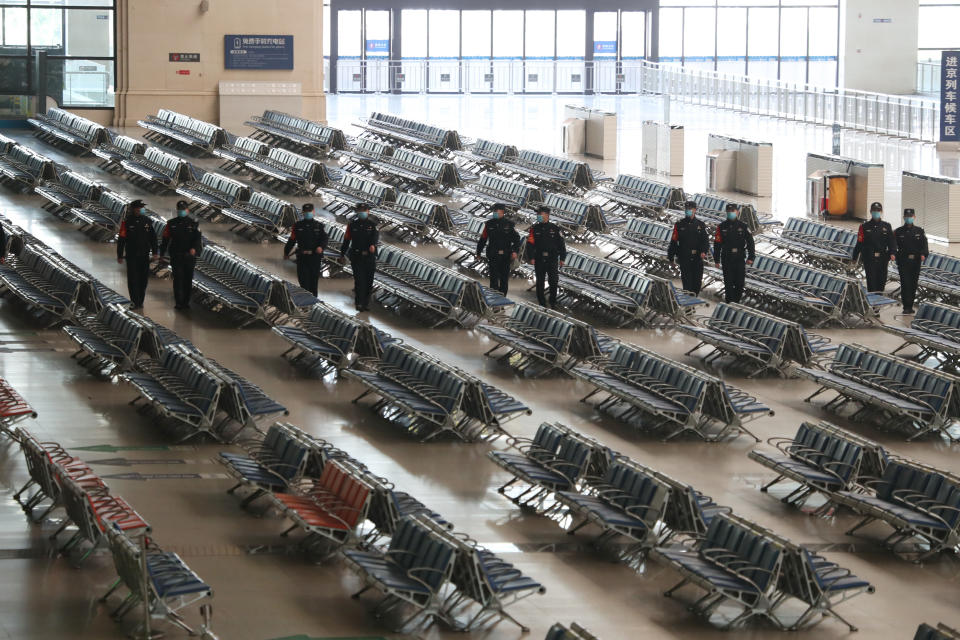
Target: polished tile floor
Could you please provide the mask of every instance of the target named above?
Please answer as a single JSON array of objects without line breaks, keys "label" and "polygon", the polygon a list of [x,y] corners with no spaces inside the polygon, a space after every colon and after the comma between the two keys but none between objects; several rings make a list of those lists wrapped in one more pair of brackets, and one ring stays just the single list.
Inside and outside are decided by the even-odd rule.
[{"label": "polished tile floor", "polygon": [[[76,451],[152,523],[158,544],[179,554],[215,588],[214,629],[222,638],[259,640],[301,634],[318,637],[393,636],[367,614],[367,602],[348,599],[358,581],[336,561],[318,567],[291,549],[279,535],[286,525],[273,517],[257,518],[240,510],[214,457],[224,447],[214,444],[176,446],[126,404],[134,396],[126,386],[96,380],[70,359],[71,346],[60,332],[40,330],[8,300],[0,300],[0,372],[39,410],[40,418],[25,425],[43,440],[56,440],[68,448],[112,445],[130,450]],[[729,637],[687,614],[682,601],[661,597],[677,575],[653,562],[638,571],[611,562],[584,548],[588,535],[567,536],[552,520],[521,512],[494,490],[507,478],[485,457],[487,446],[446,443],[418,444],[350,402],[360,391],[352,381],[311,378],[279,358],[285,344],[265,328],[235,329],[215,314],[200,309],[174,313],[169,281],[151,282],[145,313],[186,337],[211,356],[255,382],[290,409],[289,420],[343,448],[453,521],[459,530],[492,547],[547,587],[547,594],[521,602],[511,612],[532,627],[531,638],[541,638],[554,620],[577,620],[605,640]],[[893,558],[876,543],[884,528],[868,527],[865,537],[845,537],[853,515],[821,520],[789,508],[757,489],[772,476],[745,456],[754,444],[746,438],[714,445],[690,440],[664,444],[596,413],[578,401],[588,389],[572,379],[522,379],[481,354],[491,346],[485,338],[468,330],[429,330],[375,308],[369,316],[376,325],[507,390],[533,408],[533,416],[510,423],[508,431],[529,438],[542,420],[567,423],[644,463],[691,483],[720,502],[798,542],[811,545],[875,584],[878,592],[849,601],[839,612],[859,626],[863,638],[910,638],[919,621],[957,623],[960,560],[948,555],[919,566]],[[30,526],[10,496],[27,478],[18,449],[0,441],[0,638],[30,639],[67,638],[98,639],[122,636],[96,599],[113,579],[110,554],[98,553],[79,571],[49,553],[50,526]],[[557,152],[563,101],[548,97],[496,98],[337,96],[329,98],[329,121],[355,133],[350,124],[375,109],[456,128],[466,135],[493,138]],[[702,191],[706,133],[715,132],[772,141],[775,147],[775,196],[763,208],[782,218],[803,213],[804,154],[830,150],[829,129],[674,104],[670,116],[687,127],[686,190]],[[112,244],[97,244],[39,208],[40,198],[0,191],[0,211],[118,291],[125,292],[125,278]],[[844,154],[887,164],[887,210],[897,210],[899,170],[950,171],[952,159],[938,157],[932,146],[858,134],[844,134]],[[830,417],[802,400],[813,388],[804,381],[730,379],[774,408],[777,415],[751,424],[761,438],[791,435],[802,420]],[[609,173],[640,171],[640,122],[663,114],[659,100],[597,98],[593,104],[620,113],[620,153],[617,162],[594,163]],[[837,420],[900,454],[956,471],[959,447],[932,440],[907,444],[900,437]],[[295,280],[292,264],[283,262],[279,244],[251,244],[230,233],[224,225],[204,224],[204,233],[260,266]],[[156,212],[172,212],[175,196],[150,196],[127,182],[99,171],[92,161],[65,155],[18,131],[13,134],[43,152],[126,193],[143,196]],[[694,344],[678,332],[659,330],[605,330],[688,363],[696,362],[682,354]],[[735,633],[744,638],[788,637],[835,638],[848,635],[847,628],[829,619],[814,630],[788,635],[758,624]],[[826,330],[830,338],[891,350],[898,341],[878,329]],[[335,278],[321,282],[322,299],[348,309],[350,282]],[[504,623],[476,638],[518,638],[520,630]],[[199,479],[129,479],[129,474],[196,473]],[[434,627],[425,638],[456,638],[464,635]],[[414,250],[439,261],[444,253],[432,244]],[[515,281],[511,296],[530,301],[533,296]],[[903,322],[887,310],[884,321]]]}]

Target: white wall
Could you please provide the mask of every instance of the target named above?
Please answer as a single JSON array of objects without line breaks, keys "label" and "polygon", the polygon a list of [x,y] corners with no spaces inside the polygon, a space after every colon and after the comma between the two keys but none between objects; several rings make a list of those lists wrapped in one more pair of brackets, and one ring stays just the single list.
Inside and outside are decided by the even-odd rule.
[{"label": "white wall", "polygon": [[841,0],[841,86],[851,89],[893,94],[908,94],[915,92],[918,39],[919,0]]}]

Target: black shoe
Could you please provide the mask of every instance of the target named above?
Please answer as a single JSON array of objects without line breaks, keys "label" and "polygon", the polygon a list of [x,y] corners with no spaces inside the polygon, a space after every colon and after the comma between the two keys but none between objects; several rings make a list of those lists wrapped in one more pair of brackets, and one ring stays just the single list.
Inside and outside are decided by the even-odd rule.
[{"label": "black shoe", "polygon": [[915,310],[911,307],[909,308],[905,308],[902,312],[906,315],[913,315],[915,314]]}]

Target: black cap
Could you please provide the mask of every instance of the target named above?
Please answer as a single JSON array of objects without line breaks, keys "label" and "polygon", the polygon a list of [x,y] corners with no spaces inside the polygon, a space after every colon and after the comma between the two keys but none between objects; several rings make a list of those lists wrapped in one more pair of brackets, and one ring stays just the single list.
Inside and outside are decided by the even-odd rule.
[{"label": "black cap", "polygon": [[144,207],[147,205],[140,199],[136,199],[131,202],[129,206],[131,210],[139,209]]},{"label": "black cap", "polygon": [[725,208],[726,213],[733,212],[739,212],[739,208],[738,205],[732,203],[728,203]]},{"label": "black cap", "polygon": [[914,217],[916,211],[912,208],[905,208],[903,211],[903,216],[906,217]]},{"label": "black cap", "polygon": [[877,211],[882,212],[883,210],[883,205],[879,202],[875,202],[870,205],[870,212],[874,212]]},{"label": "black cap", "polygon": [[302,207],[302,211],[305,212],[310,212],[314,211],[314,205],[311,203],[304,203]]},{"label": "black cap", "polygon": [[551,211],[549,206],[540,204],[537,209],[537,213],[543,213],[550,214]]},{"label": "black cap", "polygon": [[691,200],[687,200],[689,201],[686,201],[684,207],[687,209],[697,209],[698,207],[696,202]]},{"label": "black cap", "polygon": [[362,202],[356,206],[356,211],[360,212],[361,211],[368,211],[370,210],[370,206],[368,203]]},{"label": "black cap", "polygon": [[504,203],[497,203],[492,206],[492,211],[506,211],[507,207]]},{"label": "black cap", "polygon": [[189,204],[186,200],[181,200],[177,202],[176,206],[177,210],[186,209],[188,209]]}]

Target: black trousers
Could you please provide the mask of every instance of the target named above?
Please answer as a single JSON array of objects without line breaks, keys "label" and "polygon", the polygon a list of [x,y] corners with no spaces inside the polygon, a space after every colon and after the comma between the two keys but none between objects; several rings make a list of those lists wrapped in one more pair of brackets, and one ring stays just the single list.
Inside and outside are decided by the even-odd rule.
[{"label": "black trousers", "polygon": [[131,301],[135,307],[139,307],[143,306],[150,270],[150,256],[149,254],[142,256],[126,257],[126,262],[128,289],[128,294]]},{"label": "black trousers", "polygon": [[298,253],[296,262],[298,281],[301,287],[316,296],[318,295],[318,281],[320,276],[322,264],[322,256],[319,254],[308,254]]},{"label": "black trousers", "polygon": [[184,257],[171,260],[174,298],[176,307],[185,307],[189,305],[192,292],[192,287],[196,258],[188,255]]},{"label": "black trousers", "polygon": [[883,292],[887,281],[888,263],[888,254],[882,254],[881,257],[864,260],[864,268],[866,276],[867,291],[873,293],[879,293]]},{"label": "black trousers", "polygon": [[909,309],[913,308],[921,267],[921,262],[917,259],[903,259],[897,261],[901,287],[901,297],[904,309]]},{"label": "black trousers", "polygon": [[729,258],[723,257],[722,266],[724,282],[724,292],[725,302],[730,303],[740,303],[744,291],[745,271],[746,264],[744,258]]},{"label": "black trousers", "polygon": [[376,256],[373,255],[351,257],[351,264],[353,272],[355,292],[355,302],[358,307],[368,307],[370,295],[372,291],[376,269]]},{"label": "black trousers", "polygon": [[511,261],[510,254],[508,253],[504,255],[496,254],[488,257],[490,288],[499,292],[505,295],[508,293],[508,289],[510,274]]},{"label": "black trousers", "polygon": [[548,303],[545,294],[545,284],[549,283],[549,303],[552,305],[556,304],[557,298],[559,275],[559,261],[557,257],[549,258],[540,257],[535,259],[536,294],[539,304],[544,306]]},{"label": "black trousers", "polygon": [[703,261],[699,255],[692,258],[678,260],[681,273],[682,286],[683,290],[691,292],[696,295],[699,295],[702,285]]}]

